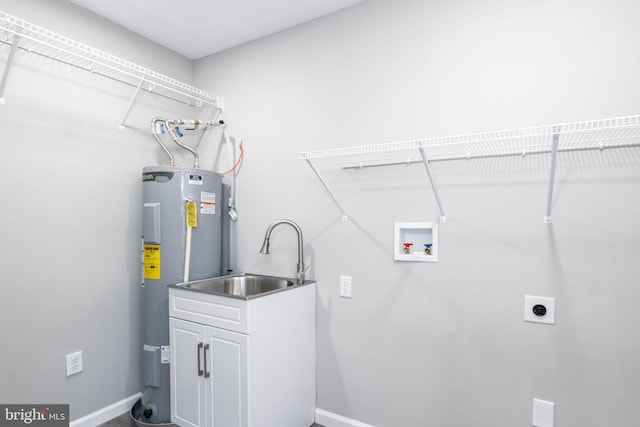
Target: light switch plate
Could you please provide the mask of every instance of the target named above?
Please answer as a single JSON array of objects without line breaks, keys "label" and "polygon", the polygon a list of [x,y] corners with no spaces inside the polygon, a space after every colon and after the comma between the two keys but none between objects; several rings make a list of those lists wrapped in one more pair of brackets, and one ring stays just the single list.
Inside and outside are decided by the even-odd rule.
[{"label": "light switch plate", "polygon": [[[524,320],[530,322],[534,322],[548,324],[555,324],[555,298],[538,296],[524,295]],[[537,315],[534,311],[534,307],[539,305],[544,307],[545,314],[541,315]]]},{"label": "light switch plate", "polygon": [[534,398],[533,401],[533,427],[554,427],[554,403],[552,402]]}]

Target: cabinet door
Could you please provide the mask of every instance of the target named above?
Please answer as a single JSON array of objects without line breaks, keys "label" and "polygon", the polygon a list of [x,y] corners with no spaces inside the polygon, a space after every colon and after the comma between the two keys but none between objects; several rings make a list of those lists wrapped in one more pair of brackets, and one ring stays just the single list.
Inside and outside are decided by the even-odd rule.
[{"label": "cabinet door", "polygon": [[183,427],[204,427],[206,413],[205,386],[204,375],[200,373],[204,366],[204,353],[205,327],[195,323],[173,318],[170,319],[171,365],[170,369],[171,385],[171,421]]},{"label": "cabinet door", "polygon": [[213,427],[248,427],[247,408],[247,335],[237,333],[216,328],[208,327],[206,343],[210,346],[207,350],[207,369],[210,374],[210,378],[206,383],[210,405],[207,419],[214,421],[209,424]]}]

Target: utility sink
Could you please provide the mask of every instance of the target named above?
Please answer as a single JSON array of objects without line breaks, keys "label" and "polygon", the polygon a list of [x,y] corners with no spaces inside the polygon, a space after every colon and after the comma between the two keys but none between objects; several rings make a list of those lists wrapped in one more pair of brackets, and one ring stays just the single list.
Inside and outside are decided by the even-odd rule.
[{"label": "utility sink", "polygon": [[235,298],[248,299],[266,295],[294,288],[305,284],[297,285],[293,279],[255,274],[244,273],[242,274],[216,277],[172,285],[170,287],[226,296]]}]

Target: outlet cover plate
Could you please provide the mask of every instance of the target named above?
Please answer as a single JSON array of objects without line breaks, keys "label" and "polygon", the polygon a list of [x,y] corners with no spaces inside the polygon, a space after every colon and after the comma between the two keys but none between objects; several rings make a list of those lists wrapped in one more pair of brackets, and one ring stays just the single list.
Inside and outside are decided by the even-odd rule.
[{"label": "outlet cover plate", "polygon": [[339,293],[340,297],[347,298],[351,298],[352,296],[352,278],[351,276],[341,275],[340,278],[340,288]]},{"label": "outlet cover plate", "polygon": [[[538,296],[524,295],[524,321],[548,324],[555,324],[555,298]],[[533,308],[537,305],[545,306],[546,312],[542,317],[535,314]]]},{"label": "outlet cover plate", "polygon": [[555,403],[535,398],[533,400],[533,416],[532,425],[535,427],[554,427],[554,404]]},{"label": "outlet cover plate", "polygon": [[83,371],[82,351],[72,353],[66,355],[66,372],[67,376],[75,375]]}]

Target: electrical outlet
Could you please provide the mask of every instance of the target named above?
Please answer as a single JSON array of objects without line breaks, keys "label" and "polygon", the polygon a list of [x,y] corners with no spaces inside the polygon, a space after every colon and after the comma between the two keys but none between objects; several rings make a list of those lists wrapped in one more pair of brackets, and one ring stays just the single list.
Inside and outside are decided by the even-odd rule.
[{"label": "electrical outlet", "polygon": [[72,353],[66,355],[66,373],[68,377],[72,375],[77,374],[83,371],[83,364],[82,351]]},{"label": "electrical outlet", "polygon": [[555,324],[555,298],[525,295],[524,300],[524,321],[549,324]]},{"label": "electrical outlet", "polygon": [[534,397],[533,404],[533,418],[532,425],[535,427],[554,427],[554,404],[555,403],[535,398]]},{"label": "electrical outlet", "polygon": [[351,276],[347,276],[341,275],[340,278],[340,289],[339,291],[340,297],[349,298],[353,297],[352,296],[352,278]]}]

